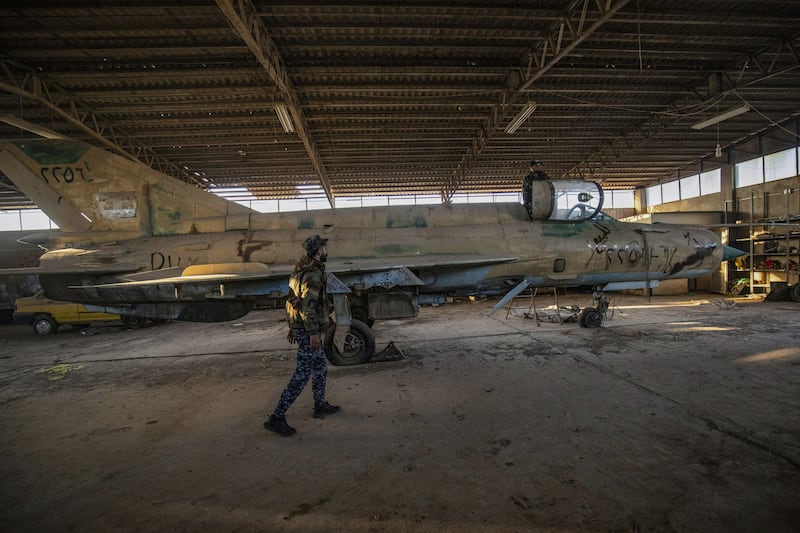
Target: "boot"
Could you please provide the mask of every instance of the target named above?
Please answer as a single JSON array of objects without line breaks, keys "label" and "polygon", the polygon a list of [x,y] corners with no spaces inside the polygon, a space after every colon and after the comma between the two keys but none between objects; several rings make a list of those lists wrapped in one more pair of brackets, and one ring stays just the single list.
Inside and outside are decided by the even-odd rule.
[{"label": "boot", "polygon": [[274,415],[270,415],[269,419],[264,422],[264,428],[285,437],[295,434],[296,430],[287,424],[285,416],[279,417]]},{"label": "boot", "polygon": [[340,407],[332,405],[325,401],[326,402],[315,404],[313,415],[314,418],[325,418],[325,415],[334,414],[340,410]]}]

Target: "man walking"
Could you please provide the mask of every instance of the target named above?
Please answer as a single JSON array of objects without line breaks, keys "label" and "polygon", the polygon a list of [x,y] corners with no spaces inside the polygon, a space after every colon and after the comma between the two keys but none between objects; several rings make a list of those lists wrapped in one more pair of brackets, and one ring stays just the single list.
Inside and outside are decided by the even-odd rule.
[{"label": "man walking", "polygon": [[313,413],[314,418],[321,418],[339,411],[341,407],[330,405],[325,399],[327,367],[324,351],[323,337],[329,323],[325,281],[325,263],[327,259],[327,240],[315,235],[306,239],[303,244],[305,253],[296,264],[289,281],[290,293],[286,303],[287,319],[290,328],[289,341],[298,343],[296,370],[285,388],[273,413],[263,425],[266,429],[285,437],[292,435],[297,431],[286,423],[285,415],[311,378],[315,405]]}]

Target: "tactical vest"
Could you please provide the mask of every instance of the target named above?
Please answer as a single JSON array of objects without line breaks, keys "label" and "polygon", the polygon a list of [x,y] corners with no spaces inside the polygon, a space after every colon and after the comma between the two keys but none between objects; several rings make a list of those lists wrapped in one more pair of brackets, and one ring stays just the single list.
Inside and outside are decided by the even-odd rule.
[{"label": "tactical vest", "polygon": [[296,266],[289,280],[289,294],[286,304],[287,320],[291,328],[304,328],[310,335],[325,331],[329,323],[325,281],[324,264],[312,259],[307,259]]}]

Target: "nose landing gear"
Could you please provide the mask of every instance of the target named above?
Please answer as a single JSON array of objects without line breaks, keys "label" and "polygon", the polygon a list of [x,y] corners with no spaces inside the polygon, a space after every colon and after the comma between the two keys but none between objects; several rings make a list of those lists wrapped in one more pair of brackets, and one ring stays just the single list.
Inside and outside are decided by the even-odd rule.
[{"label": "nose landing gear", "polygon": [[593,291],[593,299],[595,306],[586,307],[580,311],[579,318],[579,323],[581,327],[590,328],[596,328],[602,326],[606,318],[607,311],[609,306],[609,302],[603,291],[596,286]]}]

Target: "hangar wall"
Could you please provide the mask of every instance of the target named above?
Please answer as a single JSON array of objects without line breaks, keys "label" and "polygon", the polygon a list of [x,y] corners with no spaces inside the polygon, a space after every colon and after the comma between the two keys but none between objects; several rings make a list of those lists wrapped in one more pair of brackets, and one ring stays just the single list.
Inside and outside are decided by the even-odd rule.
[{"label": "hangar wall", "polygon": [[[722,165],[722,192],[694,198],[665,203],[646,208],[645,193],[644,189],[637,191],[636,204],[640,220],[647,221],[678,222],[664,218],[669,214],[675,214],[683,219],[679,222],[703,225],[726,224],[747,224],[765,219],[777,220],[800,215],[800,175],[739,188],[734,188],[733,165]],[[653,290],[653,294],[680,294],[695,290],[708,290],[721,293],[726,291],[728,283],[728,269],[724,266],[719,274],[696,280],[678,280],[663,284],[658,288]],[[742,244],[728,241],[733,246],[743,248]]]}]

